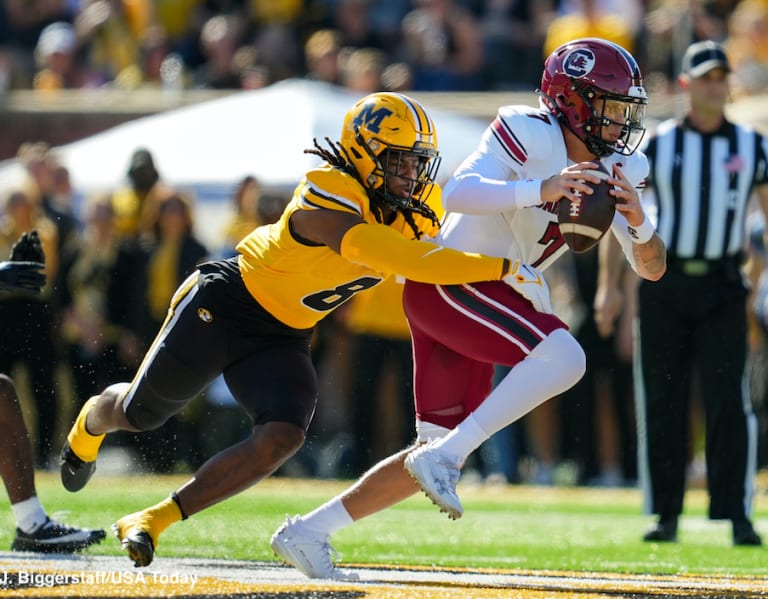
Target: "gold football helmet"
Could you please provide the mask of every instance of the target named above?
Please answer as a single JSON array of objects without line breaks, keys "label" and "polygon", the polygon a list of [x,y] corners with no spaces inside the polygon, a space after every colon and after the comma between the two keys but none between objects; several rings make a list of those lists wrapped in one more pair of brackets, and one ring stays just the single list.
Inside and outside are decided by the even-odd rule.
[{"label": "gold football helmet", "polygon": [[[358,101],[346,115],[339,144],[372,197],[396,209],[418,210],[426,198],[421,196],[434,183],[440,161],[434,123],[420,103],[401,93],[379,92],[367,96]],[[387,179],[392,176],[411,181],[410,197],[392,193],[388,186]],[[413,177],[404,177],[401,168],[401,160],[418,158],[418,164]]]}]

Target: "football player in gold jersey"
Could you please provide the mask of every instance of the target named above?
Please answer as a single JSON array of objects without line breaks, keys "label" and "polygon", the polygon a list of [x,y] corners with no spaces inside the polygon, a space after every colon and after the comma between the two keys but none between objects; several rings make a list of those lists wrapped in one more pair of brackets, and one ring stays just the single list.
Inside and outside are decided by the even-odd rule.
[{"label": "football player in gold jersey", "polygon": [[235,258],[202,264],[175,292],[165,321],[132,382],[114,384],[87,401],[76,418],[61,453],[61,479],[69,491],[81,490],[94,472],[99,448],[106,434],[117,430],[142,431],[157,429],[222,373],[232,394],[254,422],[250,437],[224,450],[203,464],[190,480],[161,503],[121,518],[112,528],[136,566],[151,564],[160,534],[168,526],[236,494],[270,475],[301,447],[315,408],[317,389],[316,375],[310,356],[310,337],[315,324],[349,299],[393,274],[417,281],[444,284],[503,279],[509,270],[509,260],[446,249],[427,240],[437,230],[441,191],[434,181],[440,159],[434,123],[419,102],[398,93],[376,93],[359,100],[345,116],[340,142],[328,140],[306,151],[320,156],[326,163],[306,173],[278,222],[257,228],[239,242]]}]

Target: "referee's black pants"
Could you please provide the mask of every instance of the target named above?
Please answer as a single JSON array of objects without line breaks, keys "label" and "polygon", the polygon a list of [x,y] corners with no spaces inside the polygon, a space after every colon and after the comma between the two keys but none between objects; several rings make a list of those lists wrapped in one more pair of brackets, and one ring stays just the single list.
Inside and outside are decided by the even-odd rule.
[{"label": "referee's black pants", "polygon": [[710,500],[709,517],[713,519],[733,519],[751,515],[757,455],[757,421],[752,409],[745,370],[747,346],[746,290],[739,277],[714,273],[702,276],[691,276],[669,269],[660,282],[641,282],[638,309],[639,323],[636,341],[635,365],[639,466],[639,475],[647,512],[658,514],[664,519],[682,514],[690,433],[688,429],[692,378],[695,367],[700,383],[700,394],[705,412],[705,450]]}]

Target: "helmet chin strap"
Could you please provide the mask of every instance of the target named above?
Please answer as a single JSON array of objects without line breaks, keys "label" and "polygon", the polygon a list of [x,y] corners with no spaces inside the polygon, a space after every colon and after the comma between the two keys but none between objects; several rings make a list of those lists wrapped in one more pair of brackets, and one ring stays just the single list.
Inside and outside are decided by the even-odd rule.
[{"label": "helmet chin strap", "polygon": [[[614,153],[613,145],[603,140],[600,136],[588,135],[586,139],[582,140],[589,151],[600,158],[609,156]],[[598,130],[601,131],[602,127],[598,125]]]}]

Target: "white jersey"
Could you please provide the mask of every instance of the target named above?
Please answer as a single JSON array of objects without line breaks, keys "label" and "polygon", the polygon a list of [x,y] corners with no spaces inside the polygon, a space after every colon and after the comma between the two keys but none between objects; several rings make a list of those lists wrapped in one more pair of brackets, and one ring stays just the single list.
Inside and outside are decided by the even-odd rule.
[{"label": "white jersey", "polygon": [[[540,181],[560,173],[570,163],[560,125],[548,111],[528,106],[506,106],[500,108],[497,116],[484,133],[478,149],[464,160],[444,187],[443,196],[446,215],[437,239],[440,244],[460,250],[516,259],[544,270],[568,249],[559,230],[555,202],[540,203]],[[648,161],[644,154],[638,151],[629,156],[614,154],[601,160],[611,173],[613,163],[619,163],[626,177],[638,189],[643,188],[648,172]],[[625,217],[617,212],[612,225],[612,230],[620,242],[631,264],[635,267]]]}]

